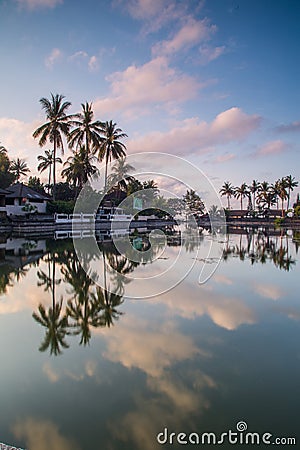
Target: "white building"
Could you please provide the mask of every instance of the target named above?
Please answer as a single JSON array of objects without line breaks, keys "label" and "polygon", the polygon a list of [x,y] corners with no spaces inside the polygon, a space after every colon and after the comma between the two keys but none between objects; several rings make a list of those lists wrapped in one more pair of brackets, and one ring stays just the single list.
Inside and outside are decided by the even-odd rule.
[{"label": "white building", "polygon": [[5,205],[7,213],[7,216],[14,215],[25,215],[27,212],[25,206],[30,205],[33,207],[32,212],[42,213],[46,213],[46,209],[47,203],[50,199],[50,197],[46,195],[41,194],[26,186],[22,183],[16,183],[8,188],[7,189],[8,192],[5,196]]}]

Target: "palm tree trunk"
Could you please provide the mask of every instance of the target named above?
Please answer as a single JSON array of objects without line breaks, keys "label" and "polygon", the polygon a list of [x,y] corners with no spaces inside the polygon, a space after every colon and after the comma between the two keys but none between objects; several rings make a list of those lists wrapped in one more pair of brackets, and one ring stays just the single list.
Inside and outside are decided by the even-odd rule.
[{"label": "palm tree trunk", "polygon": [[105,172],[105,179],[104,190],[104,194],[106,194],[107,182],[107,175],[108,163],[109,153],[107,148],[106,150],[106,157]]},{"label": "palm tree trunk", "polygon": [[227,195],[228,207],[229,210],[230,208],[230,204],[229,195]]},{"label": "palm tree trunk", "polygon": [[53,201],[55,201],[56,187],[56,153],[56,138],[54,138],[54,143],[53,158],[54,156],[53,163],[53,191],[52,193]]},{"label": "palm tree trunk", "polygon": [[281,201],[282,213],[282,217],[284,217],[284,200],[282,196]]},{"label": "palm tree trunk", "polygon": [[290,188],[288,189],[287,204],[287,210],[289,210],[290,196]]}]

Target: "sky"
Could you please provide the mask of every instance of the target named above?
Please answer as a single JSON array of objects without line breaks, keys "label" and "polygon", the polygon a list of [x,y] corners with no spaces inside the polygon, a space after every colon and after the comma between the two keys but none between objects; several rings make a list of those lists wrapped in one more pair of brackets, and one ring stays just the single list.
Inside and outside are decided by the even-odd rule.
[{"label": "sky", "polygon": [[[112,120],[129,136],[126,140],[127,152],[133,155],[138,152],[164,152],[184,158],[197,166],[211,180],[217,191],[226,180],[237,186],[244,182],[251,183],[253,179],[271,181],[290,174],[299,179],[300,95],[300,76],[300,2],[296,0],[205,0],[84,0],[0,0],[0,50],[1,64],[0,141],[8,150],[10,158],[25,158],[33,176],[37,174],[37,158],[50,144],[42,149],[32,137],[33,132],[45,119],[38,99],[58,93],[63,94],[72,104],[69,113],[79,112],[84,101],[92,102],[96,118],[103,121]],[[180,164],[174,164],[174,176],[180,178]],[[44,172],[40,177],[45,183],[48,175]],[[70,150],[66,149],[64,159],[71,155]]]}]

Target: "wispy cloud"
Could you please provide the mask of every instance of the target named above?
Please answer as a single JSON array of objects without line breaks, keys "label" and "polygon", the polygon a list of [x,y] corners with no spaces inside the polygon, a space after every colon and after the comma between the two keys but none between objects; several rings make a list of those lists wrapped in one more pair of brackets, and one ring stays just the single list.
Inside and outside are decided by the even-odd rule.
[{"label": "wispy cloud", "polygon": [[196,20],[192,17],[187,17],[186,21],[179,31],[174,35],[172,39],[166,40],[158,43],[153,47],[152,51],[154,55],[166,55],[166,56],[174,54],[183,49],[187,49],[192,47],[197,44],[211,38],[212,34],[217,30],[216,26],[211,24],[207,18],[205,18],[202,20]]},{"label": "wispy cloud", "polygon": [[145,151],[170,152],[180,155],[184,155],[193,153],[200,154],[208,152],[212,146],[225,144],[230,142],[242,140],[247,137],[250,133],[259,127],[261,119],[258,115],[248,115],[239,108],[235,107],[218,114],[210,124],[197,118],[192,118],[184,120],[181,124],[165,132],[156,131],[132,140],[128,142],[127,147],[130,152],[138,152],[142,149]]},{"label": "wispy cloud", "polygon": [[15,1],[21,8],[25,8],[29,10],[33,10],[43,8],[53,8],[57,6],[58,5],[63,3],[63,0],[15,0]]},{"label": "wispy cloud", "polygon": [[220,155],[216,157],[211,161],[208,162],[218,163],[216,164],[228,162],[236,157],[236,155],[232,153],[226,153],[222,155]]},{"label": "wispy cloud", "polygon": [[223,46],[212,47],[210,46],[201,46],[199,52],[200,50],[200,63],[203,64],[207,64],[212,61],[218,58],[225,53],[227,47]]},{"label": "wispy cloud", "polygon": [[97,70],[99,66],[99,62],[97,56],[94,55],[90,57],[88,63],[88,67],[91,72],[92,72]]},{"label": "wispy cloud", "polygon": [[285,151],[290,147],[283,141],[281,140],[276,140],[268,142],[261,147],[251,156],[255,157],[259,157],[272,156],[283,153]]},{"label": "wispy cloud", "polygon": [[167,24],[175,20],[181,19],[186,15],[187,5],[183,2],[178,2],[171,0],[117,0],[113,3],[118,7],[123,4],[127,12],[135,19],[143,22],[142,34],[146,35],[157,31]]},{"label": "wispy cloud", "polygon": [[69,56],[69,60],[72,61],[76,61],[84,59],[88,57],[88,53],[84,51],[80,50]]},{"label": "wispy cloud", "polygon": [[280,287],[276,286],[273,284],[268,284],[264,283],[266,284],[258,284],[254,287],[254,291],[262,297],[267,298],[273,300],[277,300],[283,297],[284,293]]},{"label": "wispy cloud", "polygon": [[276,131],[281,132],[300,132],[300,121],[296,121],[289,124],[283,124],[277,127],[276,126]]},{"label": "wispy cloud", "polygon": [[48,69],[52,69],[54,65],[55,64],[60,60],[62,59],[63,54],[61,50],[57,48],[53,48],[51,52],[45,59],[45,65]]}]

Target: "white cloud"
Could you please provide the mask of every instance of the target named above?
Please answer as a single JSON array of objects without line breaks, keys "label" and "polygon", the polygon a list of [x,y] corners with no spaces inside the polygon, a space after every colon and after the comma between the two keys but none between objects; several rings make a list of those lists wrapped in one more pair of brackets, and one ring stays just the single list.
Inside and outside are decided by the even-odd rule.
[{"label": "white cloud", "polygon": [[209,39],[216,30],[217,29],[215,25],[211,25],[207,18],[199,21],[191,17],[187,17],[185,23],[180,30],[176,33],[172,39],[163,41],[158,43],[154,46],[152,50],[154,55],[170,55],[174,54],[183,49],[187,49],[208,39]]},{"label": "white cloud", "polygon": [[98,58],[94,55],[89,58],[88,67],[90,71],[95,71],[97,70],[99,65],[98,64]]},{"label": "white cloud", "polygon": [[126,111],[127,115],[133,115],[138,113],[146,112],[150,105],[160,105],[179,104],[194,97],[200,88],[205,86],[205,83],[200,83],[190,76],[182,73],[169,66],[168,60],[164,57],[158,57],[140,66],[130,65],[125,71],[113,73],[107,79],[111,84],[111,96],[94,101],[94,109],[98,114],[102,115],[118,111],[122,112]]},{"label": "white cloud", "polygon": [[21,8],[25,8],[31,10],[33,10],[43,8],[53,8],[57,6],[58,5],[63,3],[63,0],[15,0]]},{"label": "white cloud", "polygon": [[56,64],[62,58],[63,54],[61,50],[57,48],[53,48],[51,52],[45,59],[45,64],[48,69],[52,69],[55,63]]},{"label": "white cloud", "polygon": [[214,120],[210,123],[194,118],[186,119],[178,126],[166,132],[153,132],[138,138],[128,141],[127,146],[129,152],[149,151],[164,152],[168,152],[179,155],[191,154],[192,153],[202,154],[208,151],[211,146],[225,144],[230,142],[242,140],[260,125],[261,119],[258,115],[249,115],[243,112],[240,108],[234,107],[218,114]]}]

